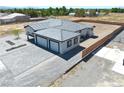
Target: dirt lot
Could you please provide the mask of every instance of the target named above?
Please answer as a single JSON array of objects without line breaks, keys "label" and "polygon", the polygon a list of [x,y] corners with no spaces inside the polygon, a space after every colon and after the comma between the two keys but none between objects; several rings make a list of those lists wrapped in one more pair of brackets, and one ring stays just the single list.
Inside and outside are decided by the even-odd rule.
[{"label": "dirt lot", "polygon": [[24,25],[28,24],[26,23],[14,23],[12,24],[0,25],[0,36],[3,36],[7,34],[11,34],[12,29],[22,29],[20,30],[24,31]]},{"label": "dirt lot", "polygon": [[[116,13],[112,13],[110,14],[105,16],[93,17],[78,17],[64,16],[59,16],[55,18],[68,19],[70,20],[83,19],[81,18],[85,19],[98,20],[106,21],[117,22],[124,22],[124,13],[118,13],[114,14]],[[4,25],[0,25],[0,36],[7,35],[5,34],[10,34],[12,30],[13,29],[17,28],[18,29],[22,29],[23,32],[24,30],[24,25],[28,24],[26,23],[28,22],[24,23],[17,23]],[[101,27],[100,25],[99,27]]]},{"label": "dirt lot", "polygon": [[80,45],[84,47],[88,47],[98,41],[104,37],[108,35],[121,26],[115,25],[104,24],[96,23],[82,22],[79,23],[83,24],[87,24],[96,26],[94,29],[94,34],[99,37],[94,39],[95,38],[91,38],[81,43]]},{"label": "dirt lot", "polygon": [[105,16],[93,17],[76,17],[64,16],[60,16],[56,18],[68,19],[73,20],[79,19],[83,19],[81,18],[86,19],[97,20],[104,21],[117,22],[122,22],[123,24],[124,20],[124,13],[111,13]]}]

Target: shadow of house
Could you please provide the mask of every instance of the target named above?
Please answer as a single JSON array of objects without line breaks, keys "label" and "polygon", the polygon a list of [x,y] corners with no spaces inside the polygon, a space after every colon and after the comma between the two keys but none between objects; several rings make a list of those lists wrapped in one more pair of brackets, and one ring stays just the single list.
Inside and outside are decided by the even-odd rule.
[{"label": "shadow of house", "polygon": [[35,41],[34,38],[29,38],[31,39],[26,40],[35,45]]},{"label": "shadow of house", "polygon": [[69,51],[64,54],[57,55],[66,60],[68,60],[72,58],[72,57],[79,53],[83,50],[85,49],[85,48],[81,46],[78,46],[73,49]]},{"label": "shadow of house", "polygon": [[47,48],[41,46],[37,44],[35,44],[34,39],[29,39],[28,41],[33,44],[36,45],[36,46],[41,48],[45,50],[58,56],[64,59],[64,60],[68,60],[72,58],[74,56],[79,53],[86,48],[82,47],[83,46],[78,46],[63,54],[60,54],[53,51]]}]

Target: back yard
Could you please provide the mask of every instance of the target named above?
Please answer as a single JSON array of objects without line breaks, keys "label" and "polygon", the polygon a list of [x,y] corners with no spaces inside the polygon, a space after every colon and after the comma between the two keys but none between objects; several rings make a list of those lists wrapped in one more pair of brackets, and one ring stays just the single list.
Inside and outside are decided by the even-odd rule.
[{"label": "back yard", "polygon": [[58,16],[57,18],[67,19],[74,20],[79,19],[82,18],[80,19],[84,18],[82,19],[95,20],[106,21],[115,22],[119,22],[123,23],[124,21],[124,13],[111,13],[109,14],[104,16],[92,17],[78,17],[64,16]]}]

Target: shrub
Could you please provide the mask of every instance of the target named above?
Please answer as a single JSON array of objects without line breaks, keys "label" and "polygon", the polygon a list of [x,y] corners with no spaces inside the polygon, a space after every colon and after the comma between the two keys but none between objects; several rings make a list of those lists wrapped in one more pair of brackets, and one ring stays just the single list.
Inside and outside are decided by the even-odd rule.
[{"label": "shrub", "polygon": [[16,39],[19,39],[20,37],[21,29],[14,29],[13,31],[12,29],[12,34],[16,36]]}]

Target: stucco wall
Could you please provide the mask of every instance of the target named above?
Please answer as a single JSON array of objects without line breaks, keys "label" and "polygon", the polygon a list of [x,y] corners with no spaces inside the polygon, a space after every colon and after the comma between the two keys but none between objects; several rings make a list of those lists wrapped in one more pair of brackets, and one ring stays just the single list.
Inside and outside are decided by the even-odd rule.
[{"label": "stucco wall", "polygon": [[94,35],[93,30],[89,28],[87,29],[85,29],[81,30],[81,36],[85,37],[89,36],[89,37]]},{"label": "stucco wall", "polygon": [[15,22],[15,19],[1,19],[1,24],[3,24]]},{"label": "stucco wall", "polygon": [[29,21],[30,19],[30,17],[28,16],[16,16],[14,19],[17,21],[15,22],[20,22]]},{"label": "stucco wall", "polygon": [[62,42],[60,42],[60,53],[62,54],[78,46],[80,42],[80,36],[78,36],[78,43],[74,45],[74,38],[72,38],[72,46],[67,48],[67,41],[69,40]]}]

